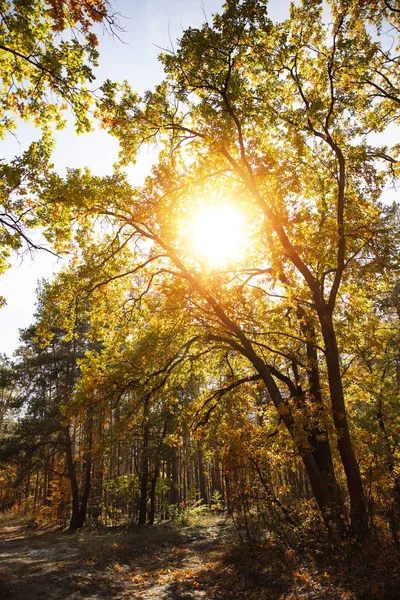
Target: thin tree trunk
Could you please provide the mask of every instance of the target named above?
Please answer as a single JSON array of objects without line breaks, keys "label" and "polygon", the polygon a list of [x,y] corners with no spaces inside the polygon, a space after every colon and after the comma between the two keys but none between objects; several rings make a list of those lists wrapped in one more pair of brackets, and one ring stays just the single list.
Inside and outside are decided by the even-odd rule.
[{"label": "thin tree trunk", "polygon": [[170,475],[171,479],[169,493],[169,504],[175,505],[179,503],[179,496],[178,467],[178,461],[177,450],[174,446],[170,450]]},{"label": "thin tree trunk", "polygon": [[66,457],[68,477],[70,481],[72,497],[72,513],[69,527],[70,531],[79,528],[79,489],[77,480],[75,464],[73,458],[72,443],[68,425],[63,429],[65,438]]},{"label": "thin tree trunk", "polygon": [[396,475],[395,462],[395,458],[387,432],[383,416],[382,402],[380,399],[377,413],[378,423],[383,436],[383,441],[386,463],[386,468],[393,478],[392,501],[388,514],[390,527],[394,542],[397,548],[400,548],[399,530],[400,528],[400,478]]},{"label": "thin tree trunk", "polygon": [[360,471],[351,439],[344,398],[337,342],[332,319],[329,309],[324,310],[320,309],[319,313],[320,317],[321,327],[325,345],[325,351],[333,419],[336,431],[338,448],[346,476],[348,491],[349,490],[352,531],[357,537],[362,538],[368,533],[368,517]]},{"label": "thin tree trunk", "polygon": [[146,399],[144,406],[143,420],[144,418],[143,427],[143,433],[142,464],[140,478],[141,483],[139,505],[139,524],[145,524],[147,516],[147,493],[149,474],[149,459],[148,455],[149,451],[149,437],[150,433],[149,428],[149,409],[148,400]]},{"label": "thin tree trunk", "polygon": [[203,451],[199,442],[198,451],[198,462],[199,484],[200,498],[202,504],[208,504],[208,497],[206,485],[206,478],[204,470],[203,457]]},{"label": "thin tree trunk", "polygon": [[87,509],[91,488],[91,480],[92,460],[91,456],[92,444],[92,437],[93,419],[92,408],[90,410],[87,428],[87,447],[84,465],[84,484],[80,503],[78,527],[82,528],[86,520]]},{"label": "thin tree trunk", "polygon": [[150,504],[149,517],[148,521],[150,525],[154,524],[155,517],[156,501],[156,488],[157,482],[159,475],[159,465],[157,464],[155,468],[153,476],[151,481],[150,496]]},{"label": "thin tree trunk", "polygon": [[[310,428],[308,440],[313,452],[318,467],[327,490],[327,518],[331,520],[340,535],[344,530],[344,518],[345,511],[340,487],[337,481],[335,473],[327,428],[322,428],[320,423]],[[320,415],[323,413],[323,400],[321,390],[317,351],[316,344],[316,334],[314,325],[309,315],[307,315],[304,309],[299,308],[298,313],[302,331],[306,339],[307,367],[307,373],[309,385],[309,393],[312,404],[318,411]]]}]

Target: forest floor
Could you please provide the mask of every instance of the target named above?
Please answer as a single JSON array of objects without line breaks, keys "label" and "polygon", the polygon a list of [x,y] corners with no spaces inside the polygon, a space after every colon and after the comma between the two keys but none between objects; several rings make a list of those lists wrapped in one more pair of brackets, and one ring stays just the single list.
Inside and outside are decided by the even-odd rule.
[{"label": "forest floor", "polygon": [[151,527],[115,528],[94,531],[87,529],[73,533],[32,527],[12,522],[0,523],[0,599],[21,600],[41,599],[75,600],[121,599],[150,600],[302,600],[398,600],[400,587],[400,569],[394,559],[389,566],[385,556],[378,557],[374,568],[357,559],[343,569],[343,560],[325,560],[322,551],[303,549],[299,558],[294,551],[272,543],[257,552],[249,553],[235,539],[233,528],[226,520],[219,518],[207,518],[199,525],[179,529],[166,524]]}]

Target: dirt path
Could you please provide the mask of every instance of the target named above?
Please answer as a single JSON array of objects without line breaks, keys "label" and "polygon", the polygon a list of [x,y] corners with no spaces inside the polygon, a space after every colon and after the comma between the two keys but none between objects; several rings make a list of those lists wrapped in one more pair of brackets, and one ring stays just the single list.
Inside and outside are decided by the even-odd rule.
[{"label": "dirt path", "polygon": [[213,584],[215,577],[221,575],[220,555],[229,533],[229,527],[221,520],[207,526],[186,528],[179,531],[167,525],[155,527],[137,527],[129,531],[117,530],[98,532],[81,531],[76,533],[39,531],[22,526],[9,526],[0,528],[0,599],[25,600],[38,598],[71,600],[84,599],[99,599],[192,600],[213,598]]},{"label": "dirt path", "polygon": [[323,545],[314,540],[309,548],[305,543],[297,553],[277,542],[259,548],[255,554],[248,555],[244,547],[233,540],[232,526],[214,518],[202,525],[178,530],[165,524],[152,527],[134,527],[129,530],[115,529],[70,533],[36,529],[18,525],[0,526],[0,599],[21,600],[45,599],[56,600],[128,600],[399,600],[400,567],[392,551],[383,548],[378,552],[364,548],[364,555],[352,557],[351,570],[345,560],[338,555],[323,553]]}]

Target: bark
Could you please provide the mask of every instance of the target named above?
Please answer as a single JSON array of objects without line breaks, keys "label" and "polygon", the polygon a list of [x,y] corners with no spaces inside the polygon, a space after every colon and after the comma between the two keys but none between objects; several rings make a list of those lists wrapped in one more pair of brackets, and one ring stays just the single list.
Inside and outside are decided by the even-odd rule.
[{"label": "bark", "polygon": [[151,482],[150,495],[150,500],[149,523],[151,525],[154,523],[156,506],[156,487],[157,483],[160,473],[160,469],[162,448],[163,442],[167,433],[168,425],[168,418],[166,418],[160,439],[159,440],[156,450],[155,463],[153,474]]},{"label": "bark", "polygon": [[153,526],[155,518],[156,500],[156,488],[157,482],[159,475],[160,469],[159,471],[159,466],[157,463],[153,476],[151,480],[150,495],[150,506],[148,523]]},{"label": "bark", "polygon": [[139,513],[138,524],[145,524],[147,515],[147,495],[148,477],[148,473],[142,473],[141,478],[140,496],[139,503]]},{"label": "bark", "polygon": [[361,539],[368,534],[368,517],[361,476],[351,438],[344,398],[338,348],[331,314],[329,308],[323,309],[319,308],[319,312],[321,327],[325,345],[326,360],[333,418],[337,437],[337,445],[345,472],[350,500],[350,506],[352,533]]},{"label": "bark", "polygon": [[68,477],[70,481],[72,497],[72,513],[69,527],[70,531],[79,528],[80,517],[79,516],[79,488],[77,480],[75,464],[73,458],[72,443],[69,429],[69,425],[63,429],[65,439],[66,457]]},{"label": "bark", "polygon": [[80,493],[75,464],[73,456],[73,446],[69,430],[69,426],[63,428],[65,442],[67,467],[68,477],[70,481],[72,497],[72,513],[69,528],[71,530],[82,528],[86,520],[88,503],[91,489],[91,475],[92,461],[91,457],[92,437],[92,414],[90,413],[89,417],[87,435],[87,447],[83,469],[84,473],[82,495]]},{"label": "bark", "polygon": [[[104,465],[104,456],[98,456],[94,462],[93,460],[92,470],[93,488],[91,492],[91,500],[90,505],[91,517],[95,523],[99,522],[102,512],[101,503],[103,496]],[[96,439],[100,442],[102,441],[104,433],[104,411],[97,412],[96,425]]]},{"label": "bark", "polygon": [[82,528],[86,520],[87,510],[88,503],[91,489],[91,477],[92,461],[91,457],[92,439],[92,415],[90,414],[88,426],[87,453],[86,451],[84,466],[84,482],[80,505],[79,513],[78,528]]},{"label": "bark", "polygon": [[139,512],[139,518],[138,520],[139,524],[145,524],[147,516],[147,500],[148,496],[147,492],[148,488],[149,472],[149,437],[150,433],[149,428],[149,409],[148,400],[146,400],[144,407],[144,412],[143,435],[142,462],[140,477],[141,486],[140,487]]},{"label": "bark", "polygon": [[[343,519],[345,512],[343,500],[340,488],[336,478],[328,433],[321,421],[310,429],[308,440],[310,446],[325,486],[327,490],[327,518],[331,520],[337,530],[343,534],[344,519]],[[298,315],[300,319],[302,331],[306,339],[307,371],[310,399],[321,415],[323,412],[323,400],[321,391],[318,355],[316,345],[316,334],[313,322],[303,309],[298,309]]]},{"label": "bark", "polygon": [[171,447],[170,467],[171,471],[170,472],[170,476],[171,480],[169,494],[169,503],[175,505],[179,503],[179,496],[178,467],[178,461],[177,450],[174,446],[172,449]]},{"label": "bark", "polygon": [[198,465],[199,481],[199,485],[200,497],[202,504],[208,504],[208,497],[206,485],[206,479],[204,470],[203,457],[203,452],[201,447],[199,445],[198,450]]},{"label": "bark", "polygon": [[320,510],[322,516],[329,529],[333,517],[335,522],[340,520],[341,515],[337,512],[333,515],[332,510],[331,491],[327,486],[326,482],[317,463],[313,448],[304,446],[301,439],[299,444],[297,440],[296,423],[292,414],[279,389],[272,374],[271,369],[265,362],[254,350],[250,342],[243,333],[234,325],[230,327],[234,329],[242,344],[240,344],[230,338],[224,338],[233,348],[248,358],[260,376],[265,385],[270,398],[277,410],[283,423],[284,423],[296,446],[304,464],[309,479],[313,494]]},{"label": "bark", "polygon": [[218,451],[215,451],[214,459],[212,464],[211,473],[211,495],[215,492],[220,492],[218,493],[223,494],[223,487],[221,481],[221,473],[220,460]]},{"label": "bark", "polygon": [[382,403],[380,400],[377,413],[378,423],[383,436],[383,440],[386,463],[386,468],[393,478],[392,499],[388,514],[390,527],[394,542],[397,548],[400,548],[400,539],[399,535],[400,525],[400,478],[396,475],[395,462],[395,457],[386,428],[383,416]]},{"label": "bark", "polygon": [[[317,451],[312,446],[306,447],[302,444],[296,443],[296,424],[291,414],[287,409],[284,400],[278,387],[267,366],[263,363],[259,365],[259,372],[262,377],[271,398],[281,415],[281,417],[296,445],[306,470],[314,497],[317,503],[323,519],[329,530],[330,529],[332,520],[336,523],[341,523],[341,512],[339,508],[336,504],[332,505],[332,501],[331,490],[327,482],[329,477],[323,474],[321,469],[323,461],[322,454]],[[323,446],[325,453],[325,459],[329,463],[328,457],[330,453],[330,448],[325,445]],[[318,455],[319,465],[317,460]]]},{"label": "bark", "polygon": [[37,501],[38,497],[39,485],[39,475],[37,472],[36,477],[35,487],[34,494],[33,510],[35,513],[36,509]]},{"label": "bark", "polygon": [[288,430],[296,445],[305,467],[313,493],[325,523],[328,524],[332,517],[331,513],[330,498],[329,491],[316,461],[314,453],[311,448],[304,447],[302,443],[297,443],[296,438],[296,424],[292,415],[286,404],[269,368],[261,358],[255,353],[252,348],[247,351],[248,358],[252,361],[253,365],[261,376],[271,399],[280,414],[281,418]]}]

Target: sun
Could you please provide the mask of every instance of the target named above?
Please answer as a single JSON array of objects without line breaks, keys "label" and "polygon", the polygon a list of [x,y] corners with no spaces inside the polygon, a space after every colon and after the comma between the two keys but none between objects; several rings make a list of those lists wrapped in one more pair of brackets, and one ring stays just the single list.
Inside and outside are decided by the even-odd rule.
[{"label": "sun", "polygon": [[244,244],[245,230],[244,217],[236,207],[226,204],[224,205],[216,205],[204,206],[195,214],[192,229],[192,242],[193,252],[200,257],[212,267],[222,267],[237,258]]}]

